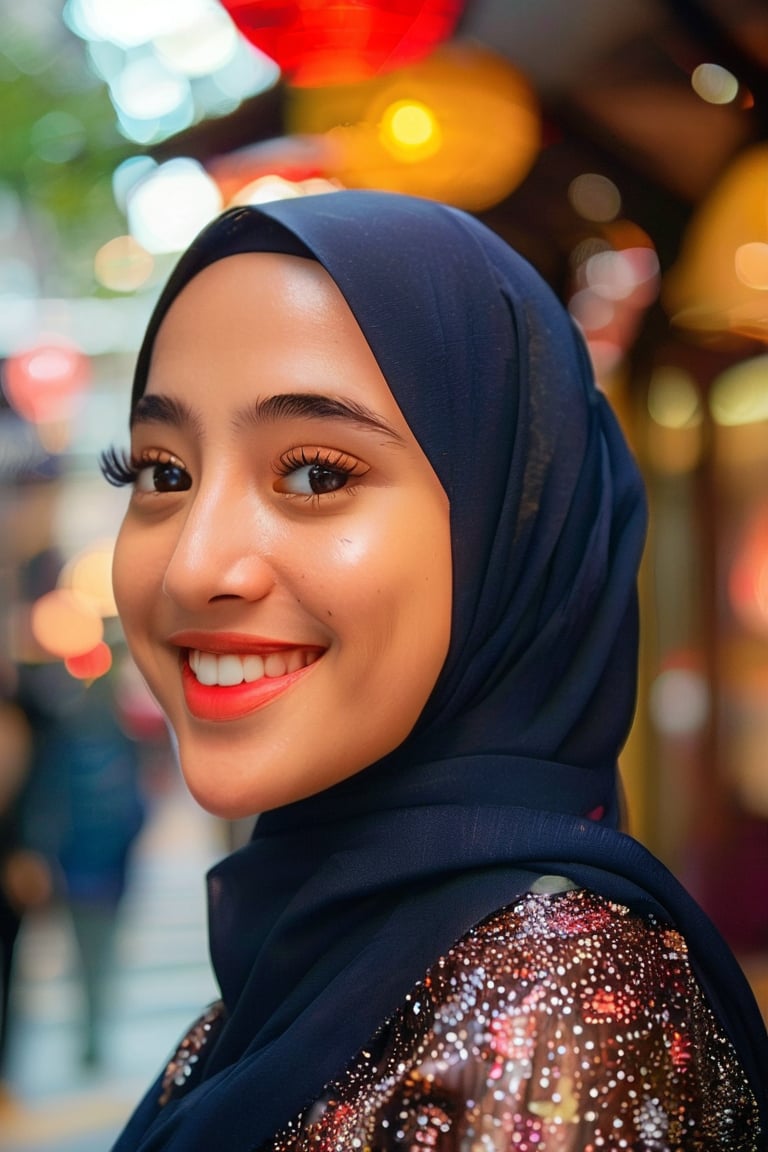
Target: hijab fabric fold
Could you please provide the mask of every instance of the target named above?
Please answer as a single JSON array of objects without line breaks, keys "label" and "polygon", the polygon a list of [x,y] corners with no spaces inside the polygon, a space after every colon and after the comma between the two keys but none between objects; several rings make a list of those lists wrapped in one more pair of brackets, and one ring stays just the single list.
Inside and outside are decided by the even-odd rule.
[{"label": "hijab fabric fold", "polygon": [[675,926],[687,939],[693,966],[752,1083],[768,1132],[768,1041],[754,998],[732,954],[704,914],[664,867],[619,828],[616,759],[634,709],[637,648],[636,576],[646,528],[642,483],[615,419],[595,384],[582,340],[559,302],[530,266],[482,224],[457,210],[409,197],[371,192],[341,192],[227,212],[205,230],[180,261],[156,307],[138,361],[132,403],[144,393],[158,326],[179,292],[203,267],[234,254],[269,251],[315,259],[330,273],[352,310],[409,425],[438,476],[450,500],[454,599],[450,650],[443,671],[412,734],[386,758],[326,791],[259,817],[252,841],[209,874],[210,951],[229,1017],[193,1089],[161,1109],[155,1084],[115,1146],[115,1152],[196,1152],[216,1146],[225,1123],[228,1152],[255,1152],[339,1075],[435,960],[478,921],[518,898],[541,873],[554,873]]}]

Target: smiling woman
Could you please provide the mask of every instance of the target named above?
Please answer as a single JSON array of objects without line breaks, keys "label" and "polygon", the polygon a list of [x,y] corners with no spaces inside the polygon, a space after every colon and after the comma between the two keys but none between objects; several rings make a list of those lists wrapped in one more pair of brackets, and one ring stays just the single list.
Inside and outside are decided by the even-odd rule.
[{"label": "smiling woman", "polygon": [[115,592],[133,655],[173,726],[184,776],[201,805],[227,817],[260,813],[252,841],[209,875],[211,954],[222,996],[191,1029],[118,1140],[118,1151],[230,1152],[432,1148],[582,1152],[586,1148],[759,1150],[766,1123],[767,1036],[748,986],[725,944],[669,872],[620,830],[616,763],[633,711],[637,636],[635,580],[646,520],[640,478],[568,316],[536,274],[492,233],[460,212],[400,195],[337,193],[227,213],[205,230],[179,264],[156,308],[139,358],[132,397],[130,454],[106,454],[106,478],[134,486],[115,555]]},{"label": "smiling woman", "polygon": [[119,538],[115,563],[115,594],[135,658],[173,726],[186,781],[201,805],[221,815],[238,818],[304,798],[379,759],[408,736],[446,659],[450,629],[451,555],[447,496],[392,396],[367,343],[335,283],[319,264],[294,256],[260,253],[234,256],[207,267],[180,292],[157,335],[146,390],[133,412],[130,476],[135,475],[134,494]]}]

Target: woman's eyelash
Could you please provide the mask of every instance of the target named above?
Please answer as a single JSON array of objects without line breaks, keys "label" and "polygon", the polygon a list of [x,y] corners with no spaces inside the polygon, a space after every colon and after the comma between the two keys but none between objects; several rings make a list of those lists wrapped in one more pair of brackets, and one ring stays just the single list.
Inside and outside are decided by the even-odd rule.
[{"label": "woman's eyelash", "polygon": [[308,451],[304,448],[289,450],[281,456],[275,466],[275,470],[282,476],[286,476],[299,469],[315,465],[352,476],[357,473],[357,463],[342,452],[330,450],[325,452],[315,449]]},{"label": "woman's eyelash", "polygon": [[[308,451],[303,448],[288,452],[281,456],[276,466],[276,471],[283,477],[303,467],[317,465],[352,476],[356,473],[355,463],[340,452],[332,451],[324,453],[318,450]],[[119,487],[135,485],[142,466],[125,450],[111,446],[99,455],[99,468],[104,477],[112,486]]]},{"label": "woman's eyelash", "polygon": [[102,475],[112,486],[121,487],[133,485],[136,481],[140,470],[133,458],[123,449],[118,449],[112,446],[100,454],[99,465]]}]

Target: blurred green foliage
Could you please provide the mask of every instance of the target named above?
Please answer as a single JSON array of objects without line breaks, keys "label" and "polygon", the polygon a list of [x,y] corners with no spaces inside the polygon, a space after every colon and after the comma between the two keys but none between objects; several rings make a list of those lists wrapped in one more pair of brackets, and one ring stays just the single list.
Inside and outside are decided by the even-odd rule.
[{"label": "blurred green foliage", "polygon": [[[54,291],[65,283],[69,291],[93,291],[92,256],[101,244],[125,230],[125,221],[114,200],[110,178],[116,166],[137,149],[118,132],[116,115],[104,84],[90,67],[85,46],[62,22],[60,8],[42,4],[35,19],[22,19],[23,4],[12,6],[5,0],[0,6],[3,35],[0,42],[0,182],[14,189],[21,199],[30,227],[53,251],[44,264],[45,290]],[[26,0],[34,6],[41,0]]]}]

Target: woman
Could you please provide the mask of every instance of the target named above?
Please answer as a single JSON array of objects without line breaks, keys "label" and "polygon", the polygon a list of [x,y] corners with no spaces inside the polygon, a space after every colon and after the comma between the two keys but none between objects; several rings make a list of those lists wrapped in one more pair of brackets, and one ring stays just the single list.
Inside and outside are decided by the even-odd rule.
[{"label": "woman", "polygon": [[105,475],[134,489],[115,555],[115,590],[132,652],[170,720],[187,784],[203,806],[229,818],[262,811],[251,843],[213,869],[209,878],[211,953],[223,999],[194,1026],[129,1123],[116,1149],[414,1149],[759,1148],[766,1123],[766,1035],[748,987],[717,932],[659,863],[619,830],[616,759],[633,711],[636,655],[636,574],[646,517],[639,478],[614,420],[593,385],[583,345],[560,305],[529,266],[476,220],[430,202],[375,193],[347,192],[228,212],[205,230],[179,264],[156,308],[140,355],[132,398],[130,458],[107,454]]}]

